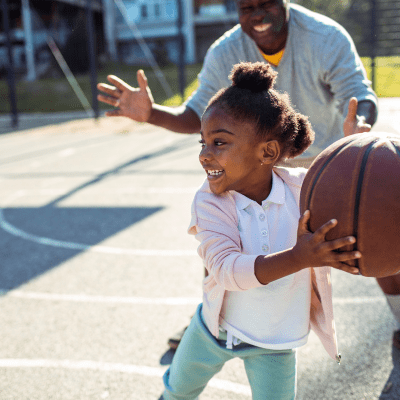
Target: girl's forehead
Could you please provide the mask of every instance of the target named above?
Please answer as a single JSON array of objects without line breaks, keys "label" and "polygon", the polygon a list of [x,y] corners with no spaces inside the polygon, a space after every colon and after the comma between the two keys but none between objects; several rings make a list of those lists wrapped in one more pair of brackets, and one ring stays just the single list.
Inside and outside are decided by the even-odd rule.
[{"label": "girl's forehead", "polygon": [[217,127],[223,128],[224,127],[237,125],[239,122],[234,116],[217,106],[213,106],[205,111],[202,117],[201,122],[201,128],[202,132],[204,131],[218,129]]},{"label": "girl's forehead", "polygon": [[220,120],[221,122],[225,120],[230,121],[236,121],[237,119],[233,114],[223,108],[218,106],[219,105],[212,105],[214,106],[209,107],[204,113],[202,117],[201,122],[208,122],[216,120]]},{"label": "girl's forehead", "polygon": [[213,106],[205,111],[201,120],[201,134],[204,136],[213,136],[217,133],[224,134],[229,134],[233,141],[237,139],[241,141],[248,139],[252,141],[252,142],[257,141],[257,127],[256,123],[236,116],[224,110],[217,106]]}]

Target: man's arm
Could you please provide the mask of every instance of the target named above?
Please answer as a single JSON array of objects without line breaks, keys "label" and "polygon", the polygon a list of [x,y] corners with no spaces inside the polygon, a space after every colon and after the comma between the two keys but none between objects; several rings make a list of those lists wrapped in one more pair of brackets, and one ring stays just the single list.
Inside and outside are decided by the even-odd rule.
[{"label": "man's arm", "polygon": [[105,114],[110,117],[121,116],[128,117],[135,121],[142,122],[146,122],[180,133],[196,133],[200,131],[200,119],[196,113],[191,109],[183,105],[175,108],[157,105],[155,103],[145,75],[141,69],[137,73],[137,77],[139,88],[132,87],[117,77],[112,75],[108,76],[107,79],[113,86],[107,84],[101,83],[96,87],[105,94],[98,94],[98,100],[118,108]]},{"label": "man's arm", "polygon": [[197,114],[190,108],[184,105],[174,108],[153,104],[152,111],[148,123],[165,128],[178,133],[200,133],[201,121]]},{"label": "man's arm", "polygon": [[[356,128],[347,132],[346,137],[350,134],[369,131],[377,119],[377,97],[371,87],[364,68],[356,49],[352,39],[346,31],[339,29],[332,29],[331,35],[323,42],[323,46],[320,50],[323,58],[322,59],[323,81],[329,86],[341,112],[345,115],[347,123],[351,122]],[[346,106],[348,106],[351,115],[346,115]],[[355,105],[351,104],[355,96]]]}]

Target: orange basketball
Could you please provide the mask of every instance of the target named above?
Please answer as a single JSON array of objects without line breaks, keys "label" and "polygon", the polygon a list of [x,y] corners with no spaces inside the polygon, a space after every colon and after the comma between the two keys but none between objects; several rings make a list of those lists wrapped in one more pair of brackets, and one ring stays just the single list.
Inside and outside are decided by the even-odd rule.
[{"label": "orange basketball", "polygon": [[308,228],[313,232],[332,218],[339,220],[337,226],[328,232],[327,240],[352,235],[358,240],[354,245],[343,247],[344,251],[359,250],[363,257],[350,263],[360,269],[362,275],[370,277],[384,277],[396,274],[400,271],[400,135],[385,133],[370,132],[350,136],[333,143],[316,158],[309,168],[303,184],[300,200],[301,213],[309,209],[311,214]]}]

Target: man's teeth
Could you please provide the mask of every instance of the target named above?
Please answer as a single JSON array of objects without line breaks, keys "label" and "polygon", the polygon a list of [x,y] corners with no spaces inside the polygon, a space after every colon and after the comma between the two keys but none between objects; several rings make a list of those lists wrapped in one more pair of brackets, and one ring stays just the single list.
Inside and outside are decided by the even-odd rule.
[{"label": "man's teeth", "polygon": [[209,170],[207,171],[208,175],[212,175],[214,176],[222,174],[223,170]]},{"label": "man's teeth", "polygon": [[268,29],[266,28],[268,28],[270,24],[264,24],[260,25],[254,26],[254,29],[258,32],[262,32],[266,30]]}]

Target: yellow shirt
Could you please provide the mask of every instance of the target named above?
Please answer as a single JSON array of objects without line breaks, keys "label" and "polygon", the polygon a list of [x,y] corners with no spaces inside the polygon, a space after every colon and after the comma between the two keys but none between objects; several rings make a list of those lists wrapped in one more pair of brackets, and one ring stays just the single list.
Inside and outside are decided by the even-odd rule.
[{"label": "yellow shirt", "polygon": [[264,58],[271,64],[275,66],[278,66],[283,56],[284,52],[285,49],[283,49],[277,53],[270,55],[264,54],[266,53],[261,52]]}]

